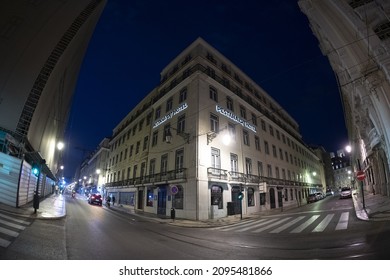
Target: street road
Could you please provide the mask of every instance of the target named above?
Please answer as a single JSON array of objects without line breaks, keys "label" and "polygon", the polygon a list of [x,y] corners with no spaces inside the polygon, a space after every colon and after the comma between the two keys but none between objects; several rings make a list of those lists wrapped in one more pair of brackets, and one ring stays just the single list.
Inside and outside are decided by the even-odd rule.
[{"label": "street road", "polygon": [[14,242],[5,249],[0,248],[0,254],[3,259],[50,259],[101,260],[170,260],[181,259],[185,260],[230,259],[278,259],[282,260],[295,259],[301,260],[312,259],[390,259],[390,221],[370,222],[358,220],[355,215],[351,199],[341,200],[337,197],[328,197],[320,201],[272,215],[243,220],[233,225],[209,228],[195,228],[181,227],[165,223],[160,223],[141,216],[124,213],[103,207],[90,205],[83,199],[73,199],[68,196],[67,201],[67,217],[61,221],[36,221],[21,232]]}]

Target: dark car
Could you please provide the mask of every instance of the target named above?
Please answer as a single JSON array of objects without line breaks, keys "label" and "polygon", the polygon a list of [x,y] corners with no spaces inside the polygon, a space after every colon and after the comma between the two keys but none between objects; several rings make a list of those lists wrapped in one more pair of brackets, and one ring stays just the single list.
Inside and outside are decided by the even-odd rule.
[{"label": "dark car", "polygon": [[307,198],[307,203],[309,203],[316,202],[318,199],[316,193],[312,193],[314,194],[309,194]]},{"label": "dark car", "polygon": [[100,206],[102,206],[102,198],[100,194],[90,194],[89,198],[88,199],[88,203],[91,204],[96,204]]}]

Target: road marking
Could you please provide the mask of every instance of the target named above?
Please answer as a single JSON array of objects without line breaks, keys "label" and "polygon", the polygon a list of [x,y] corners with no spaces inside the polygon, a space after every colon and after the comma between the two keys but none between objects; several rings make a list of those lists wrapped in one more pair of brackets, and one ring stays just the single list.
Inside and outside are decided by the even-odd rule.
[{"label": "road marking", "polygon": [[25,221],[20,219],[14,218],[10,216],[6,215],[0,213],[0,217],[6,218],[6,219],[14,221],[18,223],[20,223],[26,225],[30,225],[30,222]]},{"label": "road marking", "polygon": [[[278,220],[277,218],[273,218],[275,219],[265,220],[261,220],[250,223],[250,226],[246,225],[239,225],[229,228],[221,230],[223,231],[228,231],[233,230],[238,232],[242,232],[247,230],[250,229],[258,227],[272,222]],[[240,230],[235,230],[238,229]]]},{"label": "road marking", "polygon": [[261,228],[254,231],[252,232],[254,233],[258,233],[268,229],[275,226],[280,224],[290,219],[290,217],[287,217],[272,224]]},{"label": "road marking", "polygon": [[24,230],[25,228],[26,227],[17,224],[6,221],[7,220],[0,219],[0,224],[6,225],[20,230]]},{"label": "road marking", "polygon": [[325,229],[328,225],[332,219],[334,215],[335,214],[328,214],[321,222],[321,223],[317,225],[318,226],[311,231],[314,232],[321,232],[325,230]]},{"label": "road marking", "polygon": [[343,212],[341,215],[335,230],[343,230],[347,229],[349,217],[349,212]]},{"label": "road marking", "polygon": [[271,233],[279,233],[284,230],[293,225],[304,218],[306,217],[304,216],[300,216],[284,225],[277,228],[270,232]]},{"label": "road marking", "polygon": [[293,233],[299,233],[301,232],[316,220],[320,215],[315,215],[313,216],[308,220],[307,221],[296,228],[293,230],[289,232]]},{"label": "road marking", "polygon": [[19,233],[2,227],[0,227],[0,233],[4,233],[4,234],[14,237],[16,237],[20,234]]},{"label": "road marking", "polygon": [[4,247],[4,248],[8,247],[11,243],[10,241],[0,238],[0,247]]}]

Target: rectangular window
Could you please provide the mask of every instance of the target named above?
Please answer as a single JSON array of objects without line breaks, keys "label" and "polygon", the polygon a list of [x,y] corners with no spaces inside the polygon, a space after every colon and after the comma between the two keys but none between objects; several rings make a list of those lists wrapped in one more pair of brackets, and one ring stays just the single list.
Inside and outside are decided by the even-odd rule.
[{"label": "rectangular window", "polygon": [[238,156],[236,154],[232,154],[230,155],[231,167],[231,171],[234,172],[238,172]]},{"label": "rectangular window", "polygon": [[168,169],[168,156],[169,155],[165,154],[161,156],[161,171],[159,171],[163,174],[167,174],[166,173]]},{"label": "rectangular window", "polygon": [[214,115],[215,114],[210,114],[210,130],[213,132],[219,132],[219,123],[218,116]]},{"label": "rectangular window", "polygon": [[283,159],[283,152],[281,148],[279,148],[279,156],[282,161]]},{"label": "rectangular window", "polygon": [[253,188],[248,188],[247,194],[248,198],[247,203],[248,201],[248,206],[255,206],[255,204],[254,193],[255,193]]},{"label": "rectangular window", "polygon": [[275,145],[272,145],[273,152],[273,156],[276,157],[277,157],[277,150]]},{"label": "rectangular window", "polygon": [[136,154],[138,154],[140,149],[140,141],[137,141],[136,146]]},{"label": "rectangular window", "polygon": [[266,124],[264,120],[261,120],[261,124],[263,131],[266,131]]},{"label": "rectangular window", "polygon": [[167,113],[172,110],[173,104],[173,98],[169,98],[166,102],[166,113]]},{"label": "rectangular window", "polygon": [[243,142],[244,144],[249,146],[250,145],[249,140],[249,135],[248,131],[243,130]]},{"label": "rectangular window", "polygon": [[148,136],[145,136],[144,139],[143,146],[143,150],[146,150],[148,146],[148,139],[149,141]]},{"label": "rectangular window", "polygon": [[260,193],[260,205],[265,205],[266,203],[266,193]]},{"label": "rectangular window", "polygon": [[226,102],[227,106],[227,109],[233,112],[234,112],[233,101],[230,97],[226,97],[227,103]]},{"label": "rectangular window", "polygon": [[251,175],[252,173],[252,162],[250,158],[245,158],[245,162],[246,172],[247,175]]},{"label": "rectangular window", "polygon": [[153,175],[155,174],[156,164],[156,159],[152,159],[150,160],[149,171],[149,175]]},{"label": "rectangular window", "polygon": [[215,169],[220,169],[221,167],[220,150],[215,148],[211,148],[211,167]]},{"label": "rectangular window", "polygon": [[177,132],[179,133],[183,133],[185,130],[185,115],[182,115],[178,117],[177,128]]},{"label": "rectangular window", "polygon": [[161,115],[161,107],[157,107],[159,108],[156,108],[155,115],[155,120],[159,119]]},{"label": "rectangular window", "polygon": [[245,107],[241,106],[240,107],[240,113],[241,117],[245,119],[246,121],[246,111]]},{"label": "rectangular window", "polygon": [[145,176],[146,170],[146,163],[144,162],[141,163],[140,177],[144,178],[143,177]]},{"label": "rectangular window", "polygon": [[179,97],[179,103],[180,103],[184,102],[187,98],[187,88],[183,88],[180,92]]},{"label": "rectangular window", "polygon": [[255,136],[255,146],[256,150],[260,151],[260,140],[258,136]]},{"label": "rectangular window", "polygon": [[133,178],[136,178],[137,176],[137,165],[134,165],[133,170]]},{"label": "rectangular window", "polygon": [[214,185],[211,188],[211,205],[217,205],[218,207],[218,209],[223,209],[223,194],[222,196],[223,191],[222,187]]},{"label": "rectangular window", "polygon": [[274,136],[274,131],[272,126],[270,124],[269,127],[269,131],[271,136]]},{"label": "rectangular window", "polygon": [[153,133],[152,144],[153,147],[157,145],[158,139],[158,131],[154,131]]},{"label": "rectangular window", "polygon": [[184,149],[180,149],[176,151],[175,160],[175,167],[176,171],[180,171],[181,172],[184,166]]},{"label": "rectangular window", "polygon": [[269,154],[269,145],[267,141],[264,141],[264,146],[266,155],[267,154]]},{"label": "rectangular window", "polygon": [[272,176],[272,166],[268,164],[267,167],[267,176],[271,178]]},{"label": "rectangular window", "polygon": [[127,179],[130,179],[131,169],[131,167],[128,167],[127,170]]},{"label": "rectangular window", "polygon": [[258,162],[258,176],[262,177],[263,175],[263,163],[259,161]]},{"label": "rectangular window", "polygon": [[257,125],[257,117],[253,112],[252,114],[252,122],[256,127]]},{"label": "rectangular window", "polygon": [[218,102],[218,95],[217,91],[213,86],[212,88],[210,85],[209,90],[210,99],[215,100],[213,101]]},{"label": "rectangular window", "polygon": [[180,185],[176,185],[178,192],[177,193],[173,195],[172,202],[172,207],[176,209],[183,209],[184,194],[184,190],[182,186]]},{"label": "rectangular window", "polygon": [[163,136],[163,140],[165,143],[167,136],[166,138],[167,134],[170,132],[170,124],[168,124],[164,126]]},{"label": "rectangular window", "polygon": [[131,144],[130,149],[129,157],[132,157],[133,153],[134,146],[132,145]]}]

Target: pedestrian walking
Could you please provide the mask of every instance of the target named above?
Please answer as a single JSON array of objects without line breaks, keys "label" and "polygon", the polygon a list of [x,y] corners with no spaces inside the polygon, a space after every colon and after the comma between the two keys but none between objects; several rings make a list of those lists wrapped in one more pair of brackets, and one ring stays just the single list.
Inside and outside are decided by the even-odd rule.
[{"label": "pedestrian walking", "polygon": [[112,199],[112,204],[114,207],[115,201],[115,196],[113,196]]}]

